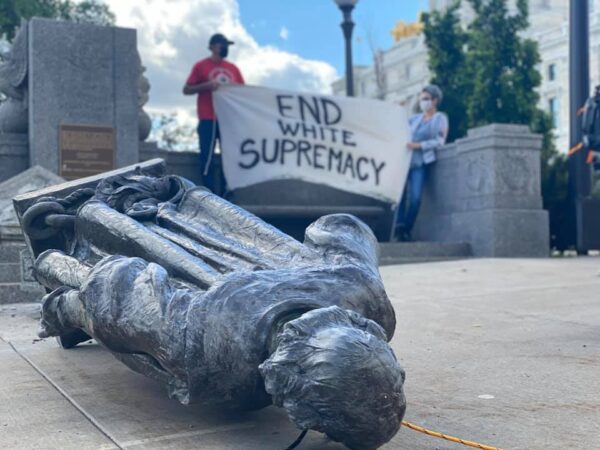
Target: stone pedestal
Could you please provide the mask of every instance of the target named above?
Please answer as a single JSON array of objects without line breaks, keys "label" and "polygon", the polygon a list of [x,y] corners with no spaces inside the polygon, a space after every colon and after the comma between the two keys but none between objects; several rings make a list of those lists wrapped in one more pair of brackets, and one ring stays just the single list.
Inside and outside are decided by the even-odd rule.
[{"label": "stone pedestal", "polygon": [[28,138],[27,134],[0,133],[0,183],[8,179],[29,168],[29,155]]},{"label": "stone pedestal", "polygon": [[30,164],[42,166],[59,175],[59,126],[64,125],[82,125],[114,128],[114,162],[116,167],[122,167],[139,161],[138,124],[138,89],[140,66],[136,48],[136,32],[132,29],[99,26],[38,18],[33,18],[29,24],[29,71],[28,76]]},{"label": "stone pedestal", "polygon": [[32,270],[33,260],[25,245],[24,238],[13,205],[12,198],[17,195],[36,190],[66,181],[53,173],[39,166],[35,166],[5,181],[0,183],[0,304],[7,303],[39,301],[44,294],[44,290],[33,277]]},{"label": "stone pedestal", "polygon": [[549,255],[549,229],[547,212],[542,209],[540,152],[542,137],[531,133],[526,126],[495,124],[470,130],[467,137],[439,151],[439,161],[430,168],[422,212],[419,217],[414,234],[418,239],[470,243],[474,256],[507,257],[539,257]]}]

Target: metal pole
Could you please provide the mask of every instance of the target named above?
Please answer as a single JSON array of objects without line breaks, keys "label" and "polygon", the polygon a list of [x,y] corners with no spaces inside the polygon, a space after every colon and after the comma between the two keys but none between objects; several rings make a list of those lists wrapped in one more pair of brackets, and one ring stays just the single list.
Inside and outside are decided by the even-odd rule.
[{"label": "metal pole", "polygon": [[[589,27],[588,0],[571,0],[570,5],[570,133],[570,144],[572,148],[582,141],[581,117],[577,117],[577,112],[585,103],[589,97],[590,87],[589,52]],[[570,158],[569,165],[570,184],[573,199],[588,196],[591,191],[591,170],[590,165],[586,164],[586,153],[580,150]]]},{"label": "metal pole", "polygon": [[344,19],[341,25],[345,40],[346,75],[346,90],[347,96],[351,97],[354,96],[353,68],[352,55],[352,34],[354,26],[351,16],[351,12],[355,6],[349,5],[340,7],[343,13]]},{"label": "metal pole", "polygon": [[[570,136],[570,146],[574,147],[582,141],[581,117],[577,117],[577,113],[589,97],[590,85],[589,54],[589,21],[588,0],[570,0]],[[574,229],[575,237],[574,241],[578,244],[580,240],[578,234],[580,217],[577,213],[579,200],[591,194],[591,166],[586,163],[587,151],[579,151],[569,158],[569,195],[571,202],[573,214],[576,216]]]}]

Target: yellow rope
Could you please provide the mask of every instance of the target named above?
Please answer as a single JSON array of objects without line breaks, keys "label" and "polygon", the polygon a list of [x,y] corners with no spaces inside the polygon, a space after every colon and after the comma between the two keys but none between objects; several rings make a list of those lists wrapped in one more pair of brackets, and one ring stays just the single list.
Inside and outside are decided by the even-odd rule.
[{"label": "yellow rope", "polygon": [[446,435],[438,432],[432,431],[417,425],[411,423],[406,421],[402,421],[402,425],[406,426],[406,427],[411,429],[425,434],[431,436],[447,440],[453,442],[463,444],[463,445],[484,450],[500,450],[499,448],[485,445],[470,441],[465,440],[451,436]]}]

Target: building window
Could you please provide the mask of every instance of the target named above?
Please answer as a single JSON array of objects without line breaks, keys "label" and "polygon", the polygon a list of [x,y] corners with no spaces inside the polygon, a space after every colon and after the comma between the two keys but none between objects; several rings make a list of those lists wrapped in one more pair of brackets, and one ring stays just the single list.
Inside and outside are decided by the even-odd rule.
[{"label": "building window", "polygon": [[549,107],[549,111],[551,115],[554,128],[557,129],[559,126],[559,105],[558,98],[556,97],[551,97],[548,102]]},{"label": "building window", "polygon": [[550,64],[548,67],[548,77],[549,81],[555,81],[556,79],[556,64]]},{"label": "building window", "polygon": [[405,77],[408,81],[411,77],[411,66],[410,64],[406,64],[405,67]]}]

